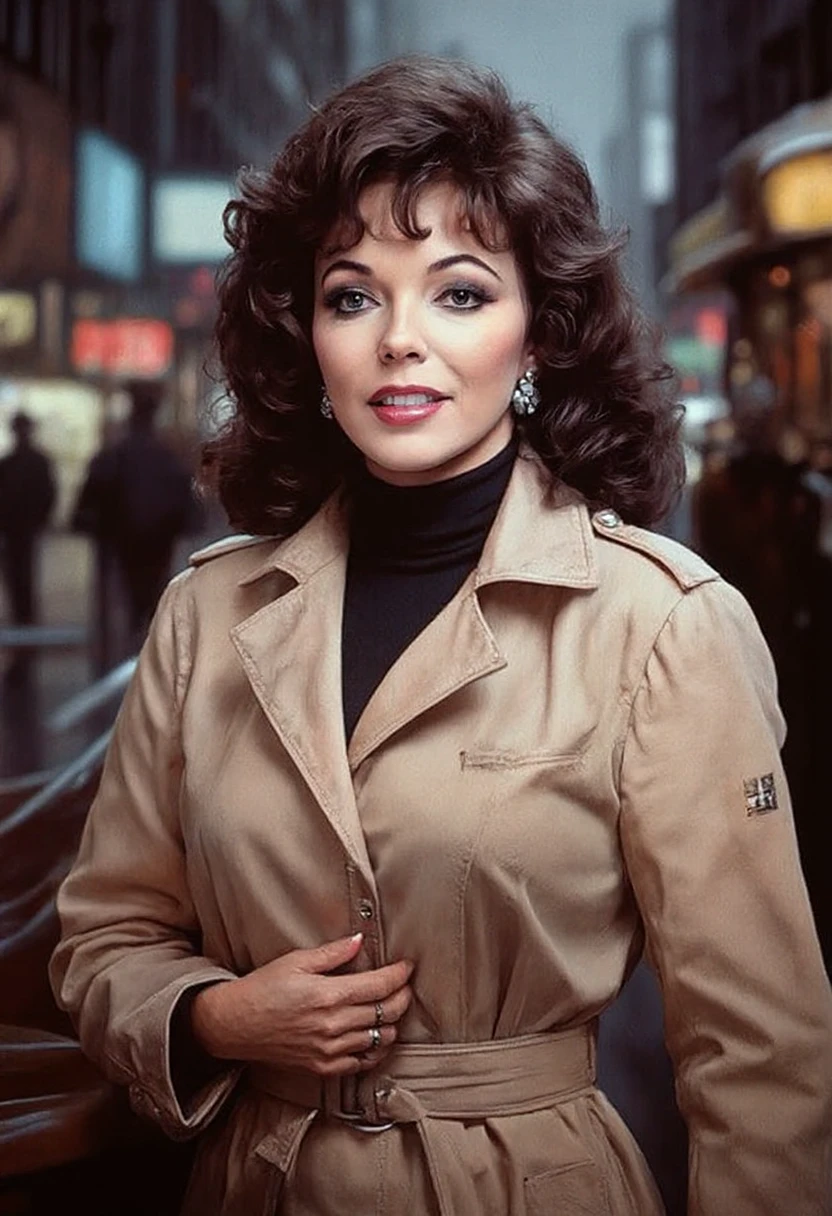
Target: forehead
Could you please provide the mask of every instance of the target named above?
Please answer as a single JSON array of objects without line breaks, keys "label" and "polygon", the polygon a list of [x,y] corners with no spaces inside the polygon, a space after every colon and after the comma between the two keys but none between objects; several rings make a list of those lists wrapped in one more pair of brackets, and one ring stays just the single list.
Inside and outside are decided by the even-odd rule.
[{"label": "forehead", "polygon": [[[484,242],[480,237],[471,221],[463,192],[451,182],[434,182],[421,188],[413,201],[412,216],[417,228],[427,233],[424,243],[448,242],[464,249],[487,249],[492,252],[510,253],[510,246],[504,226],[497,216],[487,216],[479,222]],[[358,213],[363,229],[355,242],[356,232],[348,223],[334,225],[323,244],[320,255],[324,256],[370,244],[414,244],[413,238],[397,223],[394,206],[396,187],[392,182],[383,181],[368,185],[358,198]]]}]

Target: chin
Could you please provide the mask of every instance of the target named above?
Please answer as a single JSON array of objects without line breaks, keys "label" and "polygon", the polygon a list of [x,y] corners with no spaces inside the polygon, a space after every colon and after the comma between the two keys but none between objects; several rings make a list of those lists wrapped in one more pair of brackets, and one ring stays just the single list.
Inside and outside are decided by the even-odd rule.
[{"label": "chin", "polygon": [[449,477],[465,468],[472,468],[488,459],[488,455],[477,456],[471,448],[428,450],[424,447],[414,450],[404,451],[404,445],[396,453],[382,452],[364,453],[370,473],[382,480],[415,484]]}]

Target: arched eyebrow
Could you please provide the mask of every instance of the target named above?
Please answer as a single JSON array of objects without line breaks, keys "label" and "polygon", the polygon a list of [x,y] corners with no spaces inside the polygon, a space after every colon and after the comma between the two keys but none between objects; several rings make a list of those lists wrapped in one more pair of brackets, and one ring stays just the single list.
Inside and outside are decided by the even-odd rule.
[{"label": "arched eyebrow", "polygon": [[331,264],[323,273],[321,277],[321,287],[329,275],[338,270],[345,270],[369,277],[372,273],[371,267],[356,261],[345,259],[339,259]]},{"label": "arched eyebrow", "polygon": [[483,269],[497,279],[502,282],[501,276],[483,260],[472,254],[459,254],[449,256],[441,259],[431,264],[428,268],[428,273],[434,273],[439,272],[461,263],[471,263]]},{"label": "arched eyebrow", "polygon": [[[432,263],[428,268],[428,273],[437,273],[463,263],[468,263],[478,266],[501,282],[501,276],[483,260],[472,254],[454,254]],[[365,264],[349,259],[338,259],[326,268],[321,277],[321,287],[330,274],[339,270],[345,270],[365,276],[372,276],[372,268]]]}]

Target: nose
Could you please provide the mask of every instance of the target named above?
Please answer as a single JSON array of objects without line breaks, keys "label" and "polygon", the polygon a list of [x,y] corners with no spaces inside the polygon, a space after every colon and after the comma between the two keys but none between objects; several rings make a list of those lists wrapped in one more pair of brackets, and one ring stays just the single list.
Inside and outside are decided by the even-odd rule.
[{"label": "nose", "polygon": [[426,346],[410,310],[400,308],[391,312],[388,322],[380,338],[378,352],[380,361],[386,364],[401,362],[423,362],[426,356]]}]

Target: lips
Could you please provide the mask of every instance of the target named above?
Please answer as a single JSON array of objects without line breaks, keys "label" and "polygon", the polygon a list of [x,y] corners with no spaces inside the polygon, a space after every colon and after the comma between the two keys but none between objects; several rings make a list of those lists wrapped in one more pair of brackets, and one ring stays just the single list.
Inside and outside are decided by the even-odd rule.
[{"label": "lips", "polygon": [[416,385],[387,385],[378,390],[369,400],[375,416],[382,423],[392,427],[406,427],[420,422],[438,412],[448,398],[436,390],[426,386]]},{"label": "lips", "polygon": [[423,408],[437,404],[446,399],[446,395],[428,386],[416,385],[386,385],[375,392],[369,400],[369,405],[399,408]]}]

